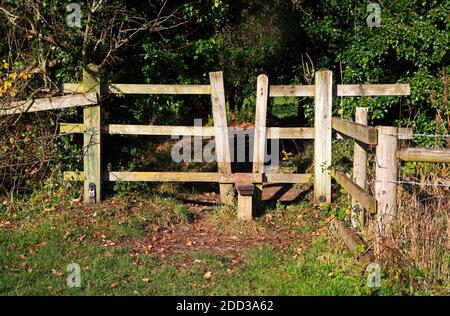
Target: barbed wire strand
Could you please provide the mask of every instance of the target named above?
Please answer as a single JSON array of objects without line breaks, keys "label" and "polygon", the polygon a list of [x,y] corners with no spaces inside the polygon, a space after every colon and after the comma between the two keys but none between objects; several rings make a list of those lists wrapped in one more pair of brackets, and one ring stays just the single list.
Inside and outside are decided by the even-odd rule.
[{"label": "barbed wire strand", "polygon": [[40,163],[44,163],[54,161],[67,159],[74,158],[80,158],[86,156],[88,148],[96,144],[93,141],[93,135],[89,135],[91,136],[89,143],[87,145],[80,147],[80,152],[82,149],[83,153],[81,154],[77,154],[66,156],[60,157],[56,157],[44,159],[21,163],[16,164],[0,165],[0,169],[5,169],[15,167],[19,167],[38,164]]},{"label": "barbed wire strand", "polygon": [[388,183],[407,184],[423,186],[427,186],[446,187],[450,187],[450,182],[444,182],[440,183],[436,182],[422,182],[412,181],[400,180],[396,181],[392,180],[378,180],[374,182],[383,183]]},{"label": "barbed wire strand", "polygon": [[450,135],[444,134],[443,135],[439,134],[417,134],[399,133],[384,133],[380,135],[393,136],[405,136],[416,137],[420,137],[439,138],[450,138]]},{"label": "barbed wire strand", "polygon": [[[70,135],[75,135],[72,133],[61,133],[59,134],[54,135],[50,135],[31,137],[27,136],[23,138],[15,139],[14,138],[14,143],[21,142],[19,141],[26,142],[24,141],[31,142],[36,140],[49,139],[54,139],[59,138]],[[0,145],[11,144],[11,141],[2,141],[1,143],[0,141]],[[10,137],[14,137],[12,134]]]}]

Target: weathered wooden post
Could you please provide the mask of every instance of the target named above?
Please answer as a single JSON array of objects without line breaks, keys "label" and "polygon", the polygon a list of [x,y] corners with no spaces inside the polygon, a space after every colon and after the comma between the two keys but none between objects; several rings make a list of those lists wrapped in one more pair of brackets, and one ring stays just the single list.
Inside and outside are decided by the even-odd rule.
[{"label": "weathered wooden post", "polygon": [[[353,173],[353,178],[356,184],[357,184],[366,191],[367,169],[367,156],[368,145],[356,140],[355,139],[354,146]],[[365,223],[365,209],[358,203],[356,199],[352,198],[352,205],[351,220],[353,228],[362,228]],[[368,124],[368,109],[361,107],[356,107],[355,122],[367,126]]]},{"label": "weathered wooden post", "polygon": [[389,234],[390,230],[390,224],[397,214],[397,189],[398,163],[396,155],[397,155],[398,141],[398,127],[386,127],[377,127],[378,133],[378,143],[376,149],[376,169],[375,196],[377,203],[377,220],[376,225],[377,237],[381,239]]},{"label": "weathered wooden post", "polygon": [[314,164],[315,168],[314,181],[314,199],[316,203],[323,202],[331,202],[331,177],[329,171],[331,164],[332,142],[332,126],[331,122],[332,116],[332,72],[328,70],[318,70],[315,76],[315,104],[314,133],[315,137],[314,142]]},{"label": "weathered wooden post", "polygon": [[[211,72],[209,74],[210,78],[213,115],[215,131],[215,149],[218,166],[218,170],[221,175],[228,175],[232,172],[228,129],[226,113],[225,93],[224,89],[223,72]],[[234,205],[234,195],[233,184],[227,183],[219,183],[221,202],[227,205]]]},{"label": "weathered wooden post", "polygon": [[255,186],[254,184],[244,184],[236,183],[236,188],[238,192],[238,219],[247,220],[251,220],[252,218],[252,211],[253,197]]},{"label": "weathered wooden post", "polygon": [[[264,167],[267,137],[266,136],[267,131],[266,127],[267,107],[269,92],[269,81],[267,75],[262,74],[257,77],[256,113],[253,149],[253,167],[252,169],[253,173],[257,173],[264,174]],[[256,186],[254,196],[254,205],[255,209],[261,207],[263,183],[258,183]]]},{"label": "weathered wooden post", "polygon": [[[84,154],[84,203],[95,203],[101,201],[101,123],[101,109],[99,104],[97,105],[84,107],[83,113],[84,127],[84,146],[83,150]],[[95,92],[100,100],[101,88],[100,79],[98,73],[98,66],[89,63],[83,70],[83,92],[86,93]]]}]

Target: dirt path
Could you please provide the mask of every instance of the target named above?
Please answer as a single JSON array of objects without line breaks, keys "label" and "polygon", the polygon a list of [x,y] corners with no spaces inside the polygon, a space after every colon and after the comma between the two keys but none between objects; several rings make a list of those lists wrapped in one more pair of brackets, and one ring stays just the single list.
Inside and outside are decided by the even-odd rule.
[{"label": "dirt path", "polygon": [[[195,200],[187,198],[183,199],[190,212],[195,214],[193,222],[176,224],[170,227],[158,229],[144,238],[126,240],[122,243],[131,248],[134,252],[150,254],[160,258],[176,256],[193,251],[200,252],[207,252],[233,256],[235,260],[239,261],[247,250],[260,247],[264,245],[268,245],[276,249],[282,248],[299,240],[304,240],[306,245],[309,240],[308,236],[300,235],[297,230],[291,229],[291,225],[300,225],[301,216],[292,221],[284,221],[282,212],[263,216],[255,222],[244,223],[235,221],[233,216],[225,216],[217,218],[210,216],[212,208],[219,204],[219,195],[214,193],[205,193],[195,197]],[[286,187],[280,185],[264,187],[263,194],[263,200],[267,201],[278,200],[285,202],[296,201],[305,194],[305,190]]]}]

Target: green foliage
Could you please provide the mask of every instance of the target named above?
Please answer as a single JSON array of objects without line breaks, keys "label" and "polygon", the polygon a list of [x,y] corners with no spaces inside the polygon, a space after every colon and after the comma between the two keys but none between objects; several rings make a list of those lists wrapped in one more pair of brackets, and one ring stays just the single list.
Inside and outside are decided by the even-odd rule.
[{"label": "green foliage", "polygon": [[[337,82],[350,84],[359,83],[411,83],[411,97],[405,98],[394,97],[360,98],[343,98],[334,102],[335,112],[346,118],[353,118],[356,105],[369,107],[369,123],[373,125],[381,123],[385,125],[398,124],[412,126],[419,132],[443,134],[448,132],[449,117],[442,114],[448,110],[448,93],[449,57],[448,53],[450,26],[448,18],[449,3],[440,1],[406,1],[384,2],[381,6],[381,28],[370,28],[366,24],[366,2],[329,0],[313,4],[298,2],[305,14],[300,19],[300,25],[304,30],[306,37],[305,44],[312,52],[308,53],[315,59],[317,67],[327,67],[333,70]],[[416,139],[420,144],[428,146],[444,146],[443,140]],[[440,116],[439,120],[435,120],[436,116]]]},{"label": "green foliage", "polygon": [[341,204],[341,206],[337,205],[338,204],[327,203],[323,203],[320,205],[320,209],[326,216],[330,216],[335,217],[339,220],[344,220],[349,214],[350,216],[350,211],[349,207],[346,206]]},{"label": "green foliage", "polygon": [[[104,79],[111,82],[148,83],[208,84],[210,71],[224,70],[228,120],[232,124],[254,121],[256,80],[259,74],[267,73],[271,84],[314,84],[314,70],[324,67],[333,70],[335,83],[353,84],[362,83],[410,83],[411,97],[352,97],[334,98],[334,114],[352,120],[356,106],[369,107],[369,125],[397,125],[413,127],[416,133],[433,134],[449,134],[450,118],[448,86],[450,81],[449,48],[450,26],[448,1],[401,0],[381,3],[381,28],[369,28],[366,23],[368,1],[343,0],[305,1],[252,0],[237,1],[224,0],[206,0],[192,2],[172,1],[166,5],[164,13],[176,11],[176,22],[160,25],[144,24],[141,32],[112,52],[113,58],[102,64],[101,73]],[[37,71],[26,88],[21,90],[22,96],[55,93],[63,83],[80,81],[82,74],[82,64],[88,62],[101,63],[111,44],[108,40],[97,40],[110,22],[112,9],[117,8],[124,23],[131,23],[133,11],[152,21],[159,12],[162,1],[156,2],[156,7],[149,6],[146,2],[109,1],[94,15],[86,45],[88,56],[82,56],[84,31],[87,24],[88,7],[81,4],[83,17],[81,30],[69,28],[66,24],[65,6],[70,0],[44,1],[38,8],[39,16],[27,13],[31,2],[4,0],[2,5],[18,16],[21,27],[15,27],[7,17],[0,24],[0,32],[6,40],[0,44],[0,54],[15,71],[27,69]],[[200,118],[212,125],[210,96],[107,96],[102,101],[106,123],[135,124],[191,125],[194,118]],[[148,170],[159,165],[151,159],[168,157],[154,154],[151,141],[143,143],[140,138],[124,140],[115,138],[113,146],[108,146],[104,155],[113,169],[120,167],[126,170]],[[271,114],[278,119],[291,119],[301,126],[313,125],[314,114],[314,98],[274,98],[271,104]],[[59,168],[69,170],[80,170],[82,166],[72,139],[62,138],[51,144],[51,161],[46,165],[48,173]],[[56,122],[81,122],[81,112],[72,109],[59,112],[57,119],[49,116],[35,122],[34,117],[22,118],[20,122],[35,124],[33,135],[54,132]],[[415,137],[414,143],[428,147],[449,146],[445,138]],[[7,153],[13,149],[11,162],[22,163],[28,152],[42,144],[27,149],[8,146]],[[137,148],[140,157],[145,156],[149,159],[129,161],[131,148]],[[45,155],[39,148],[33,158],[42,159]],[[8,181],[14,184],[19,176],[14,175]],[[351,146],[345,145],[345,151],[351,153]],[[82,140],[75,139],[79,149]],[[19,183],[24,187],[32,183]]]}]

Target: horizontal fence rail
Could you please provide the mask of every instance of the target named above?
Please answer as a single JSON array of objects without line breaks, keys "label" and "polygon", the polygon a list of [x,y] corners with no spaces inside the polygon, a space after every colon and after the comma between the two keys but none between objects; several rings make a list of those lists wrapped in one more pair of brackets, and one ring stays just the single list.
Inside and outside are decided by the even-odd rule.
[{"label": "horizontal fence rail", "polygon": [[315,86],[313,85],[271,85],[269,89],[269,96],[272,97],[311,97],[315,96]]},{"label": "horizontal fence rail", "polygon": [[[354,85],[346,84],[339,84],[333,87],[333,96],[352,96],[356,97],[373,96],[406,96],[410,95],[410,88],[409,84],[358,84]],[[315,85],[271,85],[269,96],[272,97],[315,97]]]},{"label": "horizontal fence rail", "polygon": [[358,97],[367,96],[405,96],[410,95],[410,88],[409,84],[371,84],[351,85],[343,84],[341,85],[337,85],[336,90],[336,96],[360,96]]},{"label": "horizontal fence rail", "polygon": [[403,161],[418,162],[444,163],[450,163],[450,149],[436,149],[414,148],[406,148],[398,151],[398,158]]},{"label": "horizontal fence rail", "polygon": [[[176,94],[184,95],[210,95],[212,90],[210,85],[180,85],[158,84],[119,84],[111,83],[109,84],[102,84],[101,89],[103,93],[122,94],[171,94],[178,95]],[[72,83],[70,84],[64,84],[63,89],[64,93],[83,93],[83,85],[78,83]]]},{"label": "horizontal fence rail", "polygon": [[[200,136],[211,137],[215,136],[215,127],[177,126],[145,125],[108,124],[107,124],[102,127],[102,132],[106,134],[137,135],[172,136],[170,135],[195,136]],[[267,138],[272,139],[314,139],[314,128],[304,127],[287,127],[283,128],[273,127],[269,127],[267,130]],[[60,133],[84,133],[84,124],[68,123],[60,123]],[[236,135],[245,134],[254,135],[254,127],[244,129],[233,127],[228,127],[229,135]]]},{"label": "horizontal fence rail", "polygon": [[[237,183],[241,182],[258,183],[263,182],[263,175],[260,173],[243,173],[221,174],[217,172],[143,172],[114,171],[112,172],[102,172],[102,181],[131,181],[154,182],[164,181],[171,182],[205,182],[228,183]],[[267,183],[308,183],[312,178],[312,174],[286,174],[270,173],[264,175],[265,179]],[[84,171],[66,171],[64,174],[64,181],[84,181]]]},{"label": "horizontal fence rail", "polygon": [[10,115],[30,112],[34,112],[51,110],[55,110],[73,107],[78,107],[97,104],[97,95],[94,93],[86,93],[88,94],[70,95],[57,97],[53,97],[30,100],[25,102],[21,101],[15,101],[5,105],[8,108],[4,110],[0,110],[0,116],[5,115]]},{"label": "horizontal fence rail", "polygon": [[332,120],[332,128],[338,132],[356,140],[360,141],[366,144],[370,144],[377,145],[377,129],[373,127],[369,127],[361,124],[345,120],[339,118],[333,117]]}]

